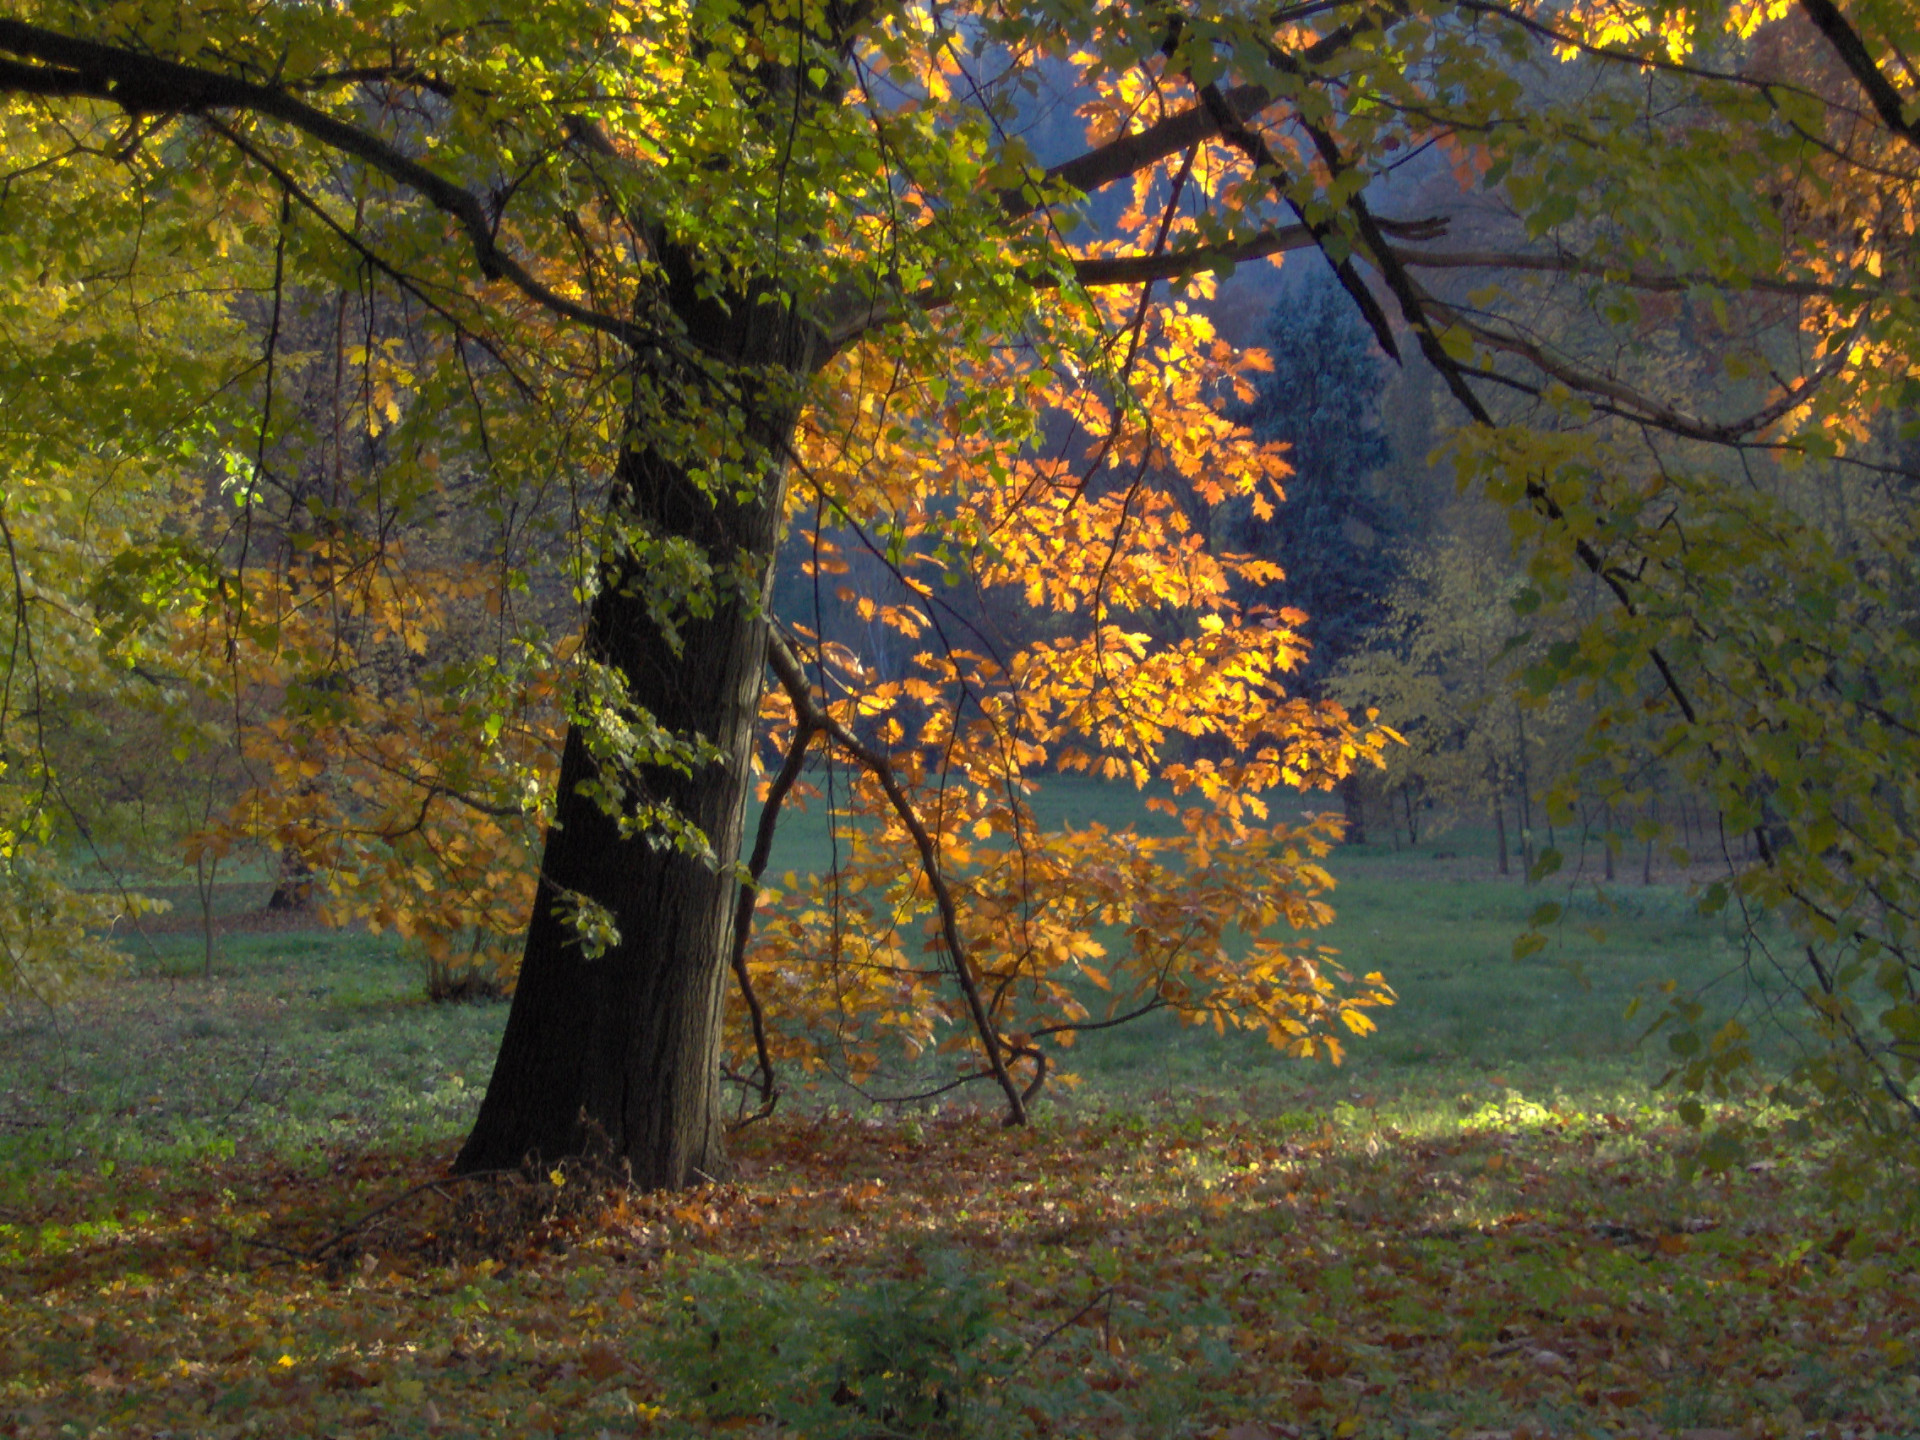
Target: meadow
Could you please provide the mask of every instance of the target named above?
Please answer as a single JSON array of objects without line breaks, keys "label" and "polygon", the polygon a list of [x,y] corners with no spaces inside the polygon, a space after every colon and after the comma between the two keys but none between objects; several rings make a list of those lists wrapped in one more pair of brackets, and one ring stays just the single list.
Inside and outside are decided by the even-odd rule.
[{"label": "meadow", "polygon": [[[737,1171],[722,1184],[677,1196],[630,1196],[580,1167],[460,1184],[443,1176],[487,1076],[505,1007],[425,1004],[417,968],[387,939],[230,920],[208,979],[192,927],[134,941],[128,973],[58,1011],[19,1009],[0,1023],[0,1435],[323,1435],[1208,1436],[1228,1440],[1368,1436],[1920,1436],[1920,1245],[1890,1217],[1822,1189],[1807,1147],[1778,1138],[1765,1111],[1743,1163],[1716,1175],[1694,1167],[1700,1137],[1674,1119],[1660,1042],[1627,1005],[1669,979],[1728,1012],[1777,1002],[1745,969],[1743,940],[1724,917],[1701,918],[1678,883],[1555,892],[1570,912],[1546,951],[1515,962],[1511,943],[1544,890],[1495,877],[1479,836],[1455,834],[1416,850],[1353,846],[1336,856],[1338,919],[1329,936],[1356,970],[1384,969],[1401,999],[1341,1068],[1278,1058],[1254,1040],[1154,1020],[1084,1039],[1071,1058],[1079,1086],[1055,1088],[1020,1133],[970,1105],[886,1107],[843,1092],[801,1095],[733,1139]],[[259,898],[241,887],[222,906],[245,911]]]}]

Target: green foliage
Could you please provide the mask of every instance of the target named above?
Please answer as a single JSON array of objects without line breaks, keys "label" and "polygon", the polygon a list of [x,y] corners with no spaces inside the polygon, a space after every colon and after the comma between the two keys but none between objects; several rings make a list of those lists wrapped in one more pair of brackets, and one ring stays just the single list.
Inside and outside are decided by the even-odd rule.
[{"label": "green foliage", "polygon": [[0,998],[12,999],[24,994],[44,1003],[68,998],[87,981],[117,968],[123,957],[105,937],[116,922],[153,908],[139,899],[86,893],[73,887],[70,872],[42,847],[25,844],[0,832]]},{"label": "green foliage", "polygon": [[1407,552],[1401,575],[1383,598],[1384,615],[1365,646],[1345,656],[1327,684],[1329,694],[1352,707],[1376,709],[1406,742],[1387,752],[1384,784],[1435,808],[1439,827],[1512,811],[1515,847],[1529,865],[1535,858],[1534,838],[1526,828],[1542,794],[1564,771],[1569,737],[1580,715],[1569,694],[1532,692],[1525,683],[1535,661],[1555,644],[1555,632],[1538,617],[1522,613],[1528,593],[1500,541],[1486,535],[1486,513],[1469,511],[1448,528]]},{"label": "green foliage", "polygon": [[670,1404],[699,1432],[732,1424],[769,1421],[808,1440],[884,1436],[921,1439],[1024,1433],[1025,1426],[990,1392],[1010,1374],[1023,1349],[996,1294],[959,1254],[937,1251],[910,1265],[919,1277],[860,1277],[784,1282],[720,1260],[711,1260],[685,1277],[682,1307],[656,1357],[670,1383]]},{"label": "green foliage", "polygon": [[[1910,915],[1920,892],[1912,776],[1920,765],[1911,700],[1920,681],[1910,570],[1916,539],[1910,508],[1879,484],[1832,473],[1823,484],[1848,492],[1857,527],[1843,533],[1782,475],[1750,490],[1731,490],[1712,473],[1670,471],[1659,484],[1626,494],[1609,455],[1577,446],[1551,473],[1570,525],[1590,524],[1639,566],[1634,614],[1579,617],[1567,561],[1537,549],[1533,577],[1557,601],[1570,640],[1541,656],[1537,686],[1583,693],[1595,709],[1561,803],[1589,793],[1630,814],[1643,806],[1653,778],[1666,775],[1707,798],[1720,817],[1722,846],[1751,844],[1753,859],[1725,848],[1726,876],[1700,895],[1707,908],[1731,907],[1752,926],[1775,916],[1792,935],[1758,935],[1746,958],[1752,971],[1790,977],[1821,1042],[1792,1069],[1790,1094],[1814,1106],[1816,1131],[1859,1142],[1832,1152],[1835,1180],[1848,1190],[1875,1184],[1899,1194],[1920,1122],[1920,1058],[1910,1020],[1917,975]],[[1745,1031],[1702,1027],[1698,1016],[1680,1006],[1667,1015],[1679,1050],[1675,1081],[1706,1099],[1762,1084]],[[1674,844],[1670,826],[1651,825],[1646,837]],[[1659,653],[1667,671],[1651,672],[1648,654]]]}]

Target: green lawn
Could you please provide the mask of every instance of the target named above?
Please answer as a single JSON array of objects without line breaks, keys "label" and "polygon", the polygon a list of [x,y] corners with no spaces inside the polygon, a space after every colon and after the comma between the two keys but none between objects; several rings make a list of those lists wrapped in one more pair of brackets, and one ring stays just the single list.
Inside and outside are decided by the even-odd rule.
[{"label": "green lawn", "polygon": [[[1436,881],[1372,873],[1405,863],[1366,857],[1335,857],[1337,920],[1321,934],[1354,973],[1381,970],[1400,997],[1393,1009],[1376,1013],[1380,1032],[1352,1044],[1343,1067],[1281,1059],[1252,1037],[1224,1036],[1157,1017],[1126,1029],[1089,1035],[1077,1046],[1075,1062],[1096,1094],[1120,1094],[1142,1085],[1169,1094],[1185,1088],[1240,1089],[1383,1107],[1411,1124],[1424,1114],[1501,1098],[1511,1091],[1542,1102],[1560,1098],[1585,1109],[1647,1102],[1649,1084],[1664,1071],[1667,1051],[1659,1036],[1642,1041],[1662,982],[1672,979],[1706,999],[1712,1013],[1748,1012],[1776,995],[1747,982],[1740,940],[1721,920],[1700,918],[1680,889],[1668,887],[1612,895],[1610,913],[1593,901],[1568,906],[1576,914],[1554,930],[1548,949],[1519,961],[1512,958],[1514,939],[1541,898],[1541,890],[1493,879]],[[1642,1015],[1630,1020],[1627,1011],[1639,997]]]},{"label": "green lawn", "polygon": [[505,1006],[432,1006],[423,997],[420,971],[387,939],[307,928],[222,935],[213,980],[201,978],[201,936],[169,933],[135,945],[128,972],[76,1006],[52,1010],[23,1006],[0,1021],[0,1203],[20,1204],[53,1170],[113,1168],[243,1153],[295,1160],[380,1145],[438,1143],[468,1124],[493,1062]]},{"label": "green lawn", "polygon": [[[1046,1103],[1068,1113],[1205,1099],[1269,1109],[1356,1107],[1403,1127],[1441,1127],[1483,1107],[1523,1099],[1597,1111],[1647,1105],[1666,1050],[1658,1038],[1637,1046],[1645,1021],[1625,1018],[1630,1002],[1671,978],[1726,1013],[1780,998],[1743,975],[1739,938],[1724,918],[1702,919],[1678,887],[1615,886],[1606,898],[1495,878],[1488,863],[1369,846],[1335,853],[1337,922],[1323,934],[1356,973],[1379,968],[1401,996],[1374,1036],[1353,1043],[1344,1067],[1283,1058],[1252,1037],[1182,1026],[1164,1015],[1085,1037],[1064,1058],[1080,1087],[1050,1086]],[[50,1011],[22,1007],[0,1022],[0,1174],[14,1198],[46,1171],[240,1152],[296,1158],[379,1144],[437,1143],[460,1134],[490,1073],[505,1006],[433,1006],[422,1000],[420,970],[388,939],[311,928],[222,934],[213,980],[201,979],[202,937],[190,929],[134,942],[128,974],[79,1007]],[[1041,818],[1120,823],[1145,814],[1135,791],[1070,781],[1047,791]],[[1511,943],[1542,896],[1569,902],[1548,950],[1516,963]],[[823,824],[805,813],[794,817],[775,865],[805,867],[826,853]],[[864,1106],[858,1098],[828,1089],[795,1105]],[[1432,848],[1463,854],[1460,836]]]}]

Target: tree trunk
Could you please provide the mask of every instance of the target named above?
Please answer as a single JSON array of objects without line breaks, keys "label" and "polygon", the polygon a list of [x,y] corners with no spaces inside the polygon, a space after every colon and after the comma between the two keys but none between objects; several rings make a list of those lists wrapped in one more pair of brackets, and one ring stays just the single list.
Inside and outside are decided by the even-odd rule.
[{"label": "tree trunk", "polygon": [[[720,1028],[734,913],[735,877],[766,648],[766,601],[780,525],[785,453],[814,346],[802,327],[771,300],[732,295],[726,308],[700,300],[688,278],[668,298],[689,339],[719,365],[689,364],[655,380],[646,432],[621,457],[612,501],[616,518],[649,536],[692,539],[711,557],[716,581],[707,615],[682,607],[671,618],[678,640],[660,624],[658,581],[618,534],[611,540],[587,623],[586,654],[624,680],[629,705],[678,737],[702,737],[718,754],[688,775],[662,765],[621,766],[596,752],[580,722],[570,727],[519,979],[496,1066],[474,1128],[455,1164],[461,1173],[602,1152],[645,1188],[678,1188],[721,1173]],[[715,858],[709,862],[606,810],[610,790],[629,811],[634,803],[668,804],[707,835]],[[762,476],[757,493],[737,498],[722,480],[711,495],[687,465],[725,455],[727,442],[744,442],[745,465]],[[579,941],[577,896],[609,911],[619,939],[592,959]],[[744,426],[722,436],[716,416],[744,414]]]},{"label": "tree trunk", "polygon": [[1338,783],[1337,792],[1342,802],[1344,818],[1343,843],[1356,845],[1368,843],[1364,797],[1360,775],[1355,771],[1343,777]]},{"label": "tree trunk", "polygon": [[[1651,885],[1653,876],[1653,867],[1654,839],[1650,834],[1645,846],[1642,879],[1643,885]],[[1657,801],[1650,796],[1648,803],[1648,819],[1657,825],[1658,817]]]},{"label": "tree trunk", "polygon": [[1535,861],[1531,807],[1530,778],[1523,710],[1515,706],[1518,767],[1517,782],[1518,786],[1519,838],[1524,878],[1530,886],[1534,880],[1533,870]]},{"label": "tree trunk", "polygon": [[[283,845],[280,852],[275,887],[268,898],[266,909],[273,913],[308,913],[312,908],[314,873],[311,865],[298,848],[292,845]],[[309,787],[302,787],[302,793],[309,793]]]}]

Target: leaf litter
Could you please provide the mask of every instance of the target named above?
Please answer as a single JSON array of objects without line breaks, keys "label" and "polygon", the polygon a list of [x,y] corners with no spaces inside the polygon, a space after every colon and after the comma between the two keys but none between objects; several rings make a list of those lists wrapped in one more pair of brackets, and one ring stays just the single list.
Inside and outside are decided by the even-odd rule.
[{"label": "leaf litter", "polygon": [[1427,1435],[1497,1440],[1567,1436],[1904,1438],[1920,1434],[1920,1245],[1886,1221],[1838,1214],[1784,1150],[1721,1177],[1681,1181],[1674,1160],[1694,1139],[1659,1116],[1562,1116],[1545,1125],[1404,1136],[1351,1123],[1196,1106],[1063,1117],[1009,1132],[972,1113],[889,1120],[782,1119],[743,1133],[730,1180],[673,1196],[631,1193],[596,1165],[449,1182],[447,1151],[395,1150],[289,1167],[217,1159],[68,1180],[42,1214],[6,1214],[0,1241],[0,1435],[811,1435],[1176,1436],[1253,1440]]}]

